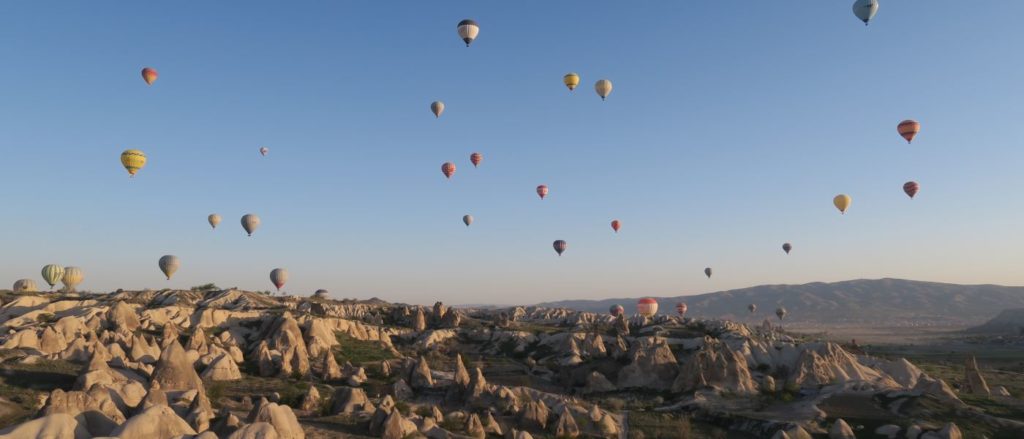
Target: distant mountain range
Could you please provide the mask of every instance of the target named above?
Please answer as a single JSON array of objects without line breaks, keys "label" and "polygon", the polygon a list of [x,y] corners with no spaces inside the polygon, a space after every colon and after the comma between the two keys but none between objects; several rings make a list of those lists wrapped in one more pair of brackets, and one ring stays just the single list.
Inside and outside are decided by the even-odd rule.
[{"label": "distant mountain range", "polygon": [[[757,322],[769,317],[775,322],[774,310],[781,305],[788,311],[786,322],[842,324],[894,324],[976,325],[991,319],[1004,310],[1011,308],[1024,308],[1024,288],[993,285],[962,285],[895,279],[862,280],[829,283],[818,282],[800,285],[767,285],[691,296],[655,297],[660,305],[660,313],[674,313],[677,302],[685,302],[688,306],[688,316],[729,318],[740,321]],[[567,300],[537,304],[546,307],[561,307],[579,310],[605,313],[613,304],[621,304],[629,314],[634,312],[638,297],[597,300]],[[754,314],[747,313],[747,306],[752,303],[758,306]]]}]

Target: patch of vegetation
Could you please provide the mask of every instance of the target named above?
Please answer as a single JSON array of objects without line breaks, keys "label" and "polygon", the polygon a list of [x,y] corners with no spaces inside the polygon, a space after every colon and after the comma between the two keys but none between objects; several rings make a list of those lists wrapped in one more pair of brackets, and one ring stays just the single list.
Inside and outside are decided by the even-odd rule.
[{"label": "patch of vegetation", "polygon": [[[22,422],[32,415],[35,410],[35,405],[41,396],[50,392],[55,389],[70,390],[73,386],[79,374],[79,366],[63,360],[49,360],[41,359],[33,364],[27,364],[11,362],[0,365],[0,396],[10,402],[10,404],[0,404],[0,408],[7,409],[0,411],[0,428]],[[16,358],[21,357],[15,352],[8,351],[3,353],[4,358]]]},{"label": "patch of vegetation", "polygon": [[334,347],[335,359],[340,365],[347,361],[355,365],[362,365],[366,363],[373,363],[394,358],[394,355],[381,342],[357,340],[345,333],[337,332],[336,335],[339,345]]},{"label": "patch of vegetation", "polygon": [[639,411],[630,411],[628,415],[628,423],[629,439],[668,438],[678,438],[682,439],[697,438],[692,428],[689,418],[677,413],[666,413]]},{"label": "patch of vegetation", "polygon": [[217,291],[222,290],[216,284],[212,283],[208,283],[198,286],[194,286],[189,289],[192,291],[200,292]]},{"label": "patch of vegetation", "polygon": [[288,405],[294,408],[299,406],[304,395],[311,385],[307,382],[278,378],[243,375],[242,380],[228,381],[204,382],[208,395],[215,408],[220,408],[220,400],[225,397],[236,401],[247,395],[257,400],[260,396],[268,397],[277,392],[280,396],[280,404]]}]

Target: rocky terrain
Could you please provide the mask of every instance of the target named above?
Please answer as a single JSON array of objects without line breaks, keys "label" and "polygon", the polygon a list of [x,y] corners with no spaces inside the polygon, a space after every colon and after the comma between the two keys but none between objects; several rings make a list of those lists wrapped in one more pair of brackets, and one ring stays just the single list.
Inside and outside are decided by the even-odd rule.
[{"label": "rocky terrain", "polygon": [[[723,318],[750,323],[760,322],[765,316],[771,316],[777,307],[783,306],[789,311],[785,320],[797,324],[857,325],[956,326],[977,325],[1008,308],[1024,308],[1024,288],[993,285],[962,285],[895,279],[860,280],[829,283],[818,282],[800,285],[765,285],[734,290],[687,296],[655,297],[666,310],[678,302],[686,302],[689,308],[688,315],[709,318]],[[614,304],[620,304],[630,311],[639,297],[596,300],[568,300],[538,304],[545,307],[562,307],[584,311],[604,313]],[[748,304],[755,304],[758,311],[752,315],[747,312]]]},{"label": "rocky terrain", "polygon": [[725,320],[607,315],[553,308],[453,309],[440,303],[427,307],[382,302],[270,296],[238,290],[184,291],[164,290],[95,294],[3,293],[0,314],[0,423],[0,438],[289,438],[364,437],[399,438],[690,437],[843,438],[866,437],[913,438],[1024,437],[1024,423],[1019,417],[964,401],[996,401],[1003,408],[1021,404],[1010,392],[986,382],[975,362],[966,363],[958,390],[903,359],[866,356],[857,346],[803,340],[765,322],[751,326]]}]

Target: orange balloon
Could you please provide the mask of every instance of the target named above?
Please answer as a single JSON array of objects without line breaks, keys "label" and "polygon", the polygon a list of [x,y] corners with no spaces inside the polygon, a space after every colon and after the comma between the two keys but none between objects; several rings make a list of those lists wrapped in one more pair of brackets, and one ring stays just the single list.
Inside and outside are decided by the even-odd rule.
[{"label": "orange balloon", "polygon": [[152,85],[158,78],[158,74],[156,70],[149,67],[143,68],[141,74],[144,80],[148,85]]}]

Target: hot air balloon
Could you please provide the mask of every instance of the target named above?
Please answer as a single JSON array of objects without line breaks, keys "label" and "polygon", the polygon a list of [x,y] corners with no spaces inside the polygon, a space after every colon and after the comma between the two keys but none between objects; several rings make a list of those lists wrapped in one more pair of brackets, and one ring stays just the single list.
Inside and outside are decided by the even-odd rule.
[{"label": "hot air balloon", "polygon": [[902,186],[904,191],[912,200],[918,192],[920,188],[919,184],[914,181],[909,181]]},{"label": "hot air balloon", "polygon": [[878,0],[856,0],[853,4],[852,9],[855,16],[867,25],[877,12],[879,5]]},{"label": "hot air balloon", "polygon": [[222,219],[220,215],[215,213],[214,214],[210,214],[208,217],[208,221],[212,228],[214,229],[218,226]]},{"label": "hot air balloon", "polygon": [[789,254],[792,249],[792,245],[791,244],[787,242],[782,245],[782,249],[784,250],[786,254]]},{"label": "hot air balloon", "polygon": [[61,280],[65,287],[65,291],[74,291],[77,286],[84,280],[84,274],[83,270],[77,267],[69,266],[71,267],[65,267]]},{"label": "hot air balloon", "polygon": [[250,237],[252,234],[260,225],[261,221],[257,215],[253,214],[245,214],[241,219],[241,224],[243,228]]},{"label": "hot air balloon", "polygon": [[141,72],[142,77],[147,84],[148,85],[152,85],[156,81],[158,77],[158,73],[155,69],[148,67],[144,67]]},{"label": "hot air balloon", "polygon": [[482,162],[483,158],[482,154],[478,152],[473,152],[470,157],[470,160],[474,167],[478,167],[478,165]]},{"label": "hot air balloon", "polygon": [[280,288],[284,286],[287,281],[289,276],[287,270],[282,268],[274,268],[270,273],[270,279],[275,286],[278,291],[280,291]]},{"label": "hot air balloon", "polygon": [[783,307],[778,307],[775,312],[779,319],[782,321],[787,313],[787,310]]},{"label": "hot air balloon", "polygon": [[852,198],[849,196],[844,194],[840,194],[835,197],[834,198],[833,202],[836,208],[843,214],[845,214],[845,212],[849,207],[852,202]]},{"label": "hot air balloon", "polygon": [[712,273],[712,269],[710,267],[706,267],[704,270],[705,275],[709,278],[711,278]]},{"label": "hot air balloon", "polygon": [[441,168],[442,172],[448,180],[455,173],[456,167],[453,163],[449,162],[445,162]]},{"label": "hot air balloon", "polygon": [[262,155],[260,156],[266,156],[269,152],[269,148],[265,147],[261,147],[258,152]]},{"label": "hot air balloon", "polygon": [[681,302],[676,305],[676,310],[677,314],[681,317],[685,315],[688,309],[688,307],[686,303]]},{"label": "hot air balloon", "polygon": [[435,117],[439,118],[444,111],[445,107],[444,103],[440,101],[435,101],[431,103],[430,108]]},{"label": "hot air balloon", "polygon": [[468,48],[472,42],[477,36],[479,33],[479,27],[478,23],[471,19],[464,19],[458,23],[457,27],[458,35],[465,43]]},{"label": "hot air balloon", "polygon": [[473,221],[473,216],[466,214],[468,215],[464,215],[462,220],[467,227],[471,225]]},{"label": "hot air balloon", "polygon": [[621,305],[615,304],[617,305],[612,305],[609,309],[609,314],[614,317],[618,317],[620,315],[624,313],[624,309]]},{"label": "hot air balloon", "polygon": [[563,83],[567,86],[570,91],[574,90],[580,82],[580,76],[575,73],[569,73],[563,76]]},{"label": "hot air balloon", "polygon": [[912,142],[913,138],[919,133],[921,127],[920,123],[914,120],[904,120],[898,124],[898,133],[906,140],[908,144]]},{"label": "hot air balloon", "polygon": [[30,279],[21,279],[16,281],[13,285],[12,290],[15,293],[30,292],[34,292],[38,291],[37,285],[34,280]]},{"label": "hot air balloon", "polygon": [[620,229],[621,227],[621,223],[618,219],[611,221],[611,227],[616,234]]},{"label": "hot air balloon", "polygon": [[541,185],[537,186],[536,191],[539,196],[542,200],[547,196],[549,191],[547,186],[545,185]]},{"label": "hot air balloon", "polygon": [[562,240],[557,240],[553,242],[553,247],[559,256],[561,256],[563,252],[567,249],[567,245],[566,241]]},{"label": "hot air balloon", "polygon": [[751,314],[755,312],[757,308],[757,305],[752,303],[750,304],[749,304],[747,308]]},{"label": "hot air balloon", "polygon": [[326,299],[330,296],[328,290],[324,289],[319,289],[314,292],[313,297],[315,298],[322,299]]},{"label": "hot air balloon", "polygon": [[134,177],[136,173],[144,167],[147,161],[147,157],[142,151],[133,149],[123,151],[120,158],[123,166],[127,170],[131,177]]},{"label": "hot air balloon", "polygon": [[611,81],[604,79],[595,82],[595,90],[598,95],[604,100],[612,91],[613,87]]},{"label": "hot air balloon", "polygon": [[169,281],[180,266],[180,262],[179,258],[173,255],[165,255],[160,258],[158,262],[158,266],[167,278]]},{"label": "hot air balloon", "polygon": [[643,298],[638,301],[636,307],[637,313],[646,317],[653,317],[657,312],[658,308],[658,304],[656,300],[652,298]]},{"label": "hot air balloon", "polygon": [[64,273],[64,269],[62,266],[54,264],[50,264],[43,267],[41,271],[42,276],[44,280],[51,288],[57,284],[62,278]]}]

